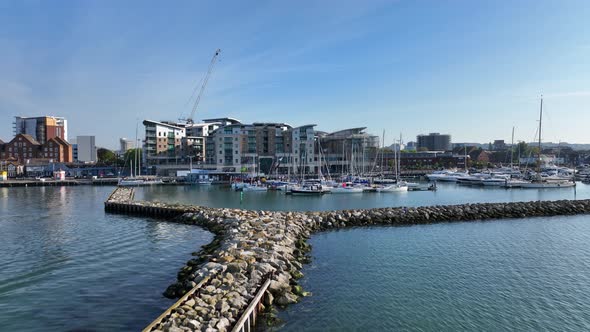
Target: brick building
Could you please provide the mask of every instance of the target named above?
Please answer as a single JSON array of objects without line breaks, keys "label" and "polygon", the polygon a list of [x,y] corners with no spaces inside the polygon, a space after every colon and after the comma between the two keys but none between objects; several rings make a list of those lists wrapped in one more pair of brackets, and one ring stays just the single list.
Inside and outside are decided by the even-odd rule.
[{"label": "brick building", "polygon": [[8,160],[20,162],[24,162],[28,160],[42,159],[51,160],[55,162],[72,162],[72,146],[66,141],[60,137],[54,137],[41,144],[30,135],[26,134],[17,134],[10,142],[4,143],[0,142],[0,160]]}]

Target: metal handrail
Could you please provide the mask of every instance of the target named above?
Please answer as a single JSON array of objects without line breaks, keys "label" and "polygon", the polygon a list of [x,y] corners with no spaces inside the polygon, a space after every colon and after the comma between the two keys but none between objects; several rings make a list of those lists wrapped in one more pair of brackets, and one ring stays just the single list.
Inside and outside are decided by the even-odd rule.
[{"label": "metal handrail", "polygon": [[185,301],[202,287],[206,283],[210,280],[210,278],[218,274],[219,270],[216,270],[216,272],[205,277],[194,287],[190,290],[171,306],[159,316],[155,320],[142,330],[142,332],[148,332],[150,331],[165,318],[172,313],[173,310],[182,305]]},{"label": "metal handrail", "polygon": [[261,287],[258,292],[244,312],[240,318],[236,323],[231,331],[234,332],[241,332],[250,331],[250,326],[255,325],[256,321],[256,317],[259,306],[263,296],[268,288],[270,284],[273,273],[270,273],[265,282]]}]

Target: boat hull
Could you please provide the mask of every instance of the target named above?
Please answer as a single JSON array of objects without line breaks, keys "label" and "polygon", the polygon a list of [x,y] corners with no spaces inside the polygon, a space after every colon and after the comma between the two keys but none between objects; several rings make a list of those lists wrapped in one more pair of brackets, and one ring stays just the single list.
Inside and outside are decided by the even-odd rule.
[{"label": "boat hull", "polygon": [[519,186],[522,188],[538,189],[555,188],[566,188],[573,187],[575,186],[575,182],[564,182],[558,183],[546,182],[536,183],[532,182],[534,183],[524,183]]}]

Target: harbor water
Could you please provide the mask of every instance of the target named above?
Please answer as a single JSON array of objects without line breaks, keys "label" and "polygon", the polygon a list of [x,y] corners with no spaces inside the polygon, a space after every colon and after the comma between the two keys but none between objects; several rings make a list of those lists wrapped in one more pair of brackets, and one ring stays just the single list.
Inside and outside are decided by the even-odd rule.
[{"label": "harbor water", "polygon": [[[588,330],[590,321],[584,309],[589,307],[590,251],[586,245],[590,239],[590,216],[563,217],[387,228],[383,227],[363,228],[316,234],[310,241],[313,246],[312,263],[304,267],[302,285],[314,294],[280,313],[284,330],[414,330],[418,331],[463,330]],[[140,330],[172,303],[160,294],[175,280],[178,270],[200,246],[211,241],[212,235],[198,227],[136,217],[104,213],[103,203],[114,187],[66,187],[0,188],[0,331],[41,331],[86,330],[98,331]],[[274,210],[333,210],[337,209],[454,204],[470,202],[499,202],[590,198],[590,186],[581,184],[575,189],[534,190],[464,187],[441,183],[437,192],[370,193],[313,197],[292,197],[280,192],[240,193],[221,186],[152,186],[138,189],[135,198],[220,207]]]},{"label": "harbor water", "polygon": [[281,191],[255,192],[239,192],[233,191],[227,186],[209,185],[201,186],[197,185],[189,186],[154,186],[137,188],[136,199],[201,205],[212,207],[226,207],[259,210],[319,211],[324,210],[359,209],[399,206],[419,206],[490,202],[504,202],[573,199],[590,199],[590,185],[580,183],[574,188],[544,189],[506,189],[498,187],[468,186],[457,185],[453,183],[439,183],[437,191],[425,191],[386,193],[327,194],[320,196],[296,196],[286,195]]},{"label": "harbor water", "polygon": [[166,287],[175,281],[179,267],[191,258],[190,254],[212,240],[213,235],[197,227],[119,215],[105,214],[102,204],[114,187],[64,187],[0,188],[0,331],[136,331],[142,329],[174,302],[161,296]]},{"label": "harbor water", "polygon": [[590,331],[590,218],[585,216],[519,219],[518,220],[441,224],[406,227],[386,227],[352,229],[315,234],[312,238],[312,262],[303,268],[304,277],[300,281],[303,288],[314,293],[280,313],[284,331]]}]

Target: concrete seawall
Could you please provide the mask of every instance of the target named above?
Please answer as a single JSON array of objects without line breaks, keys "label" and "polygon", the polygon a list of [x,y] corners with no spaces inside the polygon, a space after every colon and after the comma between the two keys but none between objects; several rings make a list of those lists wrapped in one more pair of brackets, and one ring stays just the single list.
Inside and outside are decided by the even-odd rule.
[{"label": "concrete seawall", "polygon": [[[269,274],[272,280],[262,303],[265,311],[274,306],[284,306],[297,302],[299,297],[307,295],[296,282],[302,275],[302,264],[309,261],[307,254],[311,249],[305,240],[314,232],[349,227],[379,225],[407,225],[446,222],[583,214],[590,213],[590,200],[468,204],[444,206],[386,208],[317,212],[254,211],[171,204],[155,202],[133,201],[133,189],[118,188],[105,203],[105,210],[111,212],[164,217],[170,221],[198,225],[216,234],[213,242],[203,247],[178,273],[178,281],[166,290],[165,295],[169,297],[179,297],[189,292],[193,292],[176,307],[152,325],[149,330],[158,331],[181,331],[185,330],[230,331]],[[195,291],[195,286],[204,280],[201,287]]]}]

